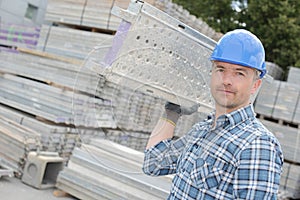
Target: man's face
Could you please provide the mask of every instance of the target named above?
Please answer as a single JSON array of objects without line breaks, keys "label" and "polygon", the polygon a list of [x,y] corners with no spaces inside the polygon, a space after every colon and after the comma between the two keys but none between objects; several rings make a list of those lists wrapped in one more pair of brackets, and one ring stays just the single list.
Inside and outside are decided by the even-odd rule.
[{"label": "man's face", "polygon": [[211,83],[210,83],[212,95],[215,101],[216,108],[217,112],[228,113],[245,106],[250,103],[250,98],[251,94],[254,94],[259,87],[261,83],[260,79],[256,78],[256,73],[254,69],[253,69],[238,65],[224,62],[214,61],[213,63],[211,79]]}]

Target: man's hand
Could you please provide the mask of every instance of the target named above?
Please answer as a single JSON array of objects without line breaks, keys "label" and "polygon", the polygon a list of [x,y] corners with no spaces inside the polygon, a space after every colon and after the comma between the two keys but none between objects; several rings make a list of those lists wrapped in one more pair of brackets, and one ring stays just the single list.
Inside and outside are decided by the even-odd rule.
[{"label": "man's hand", "polygon": [[199,104],[197,104],[191,107],[182,107],[179,105],[170,102],[166,102],[165,107],[165,111],[163,115],[156,125],[152,132],[147,144],[146,149],[148,149],[161,141],[166,139],[170,139],[173,138],[174,134],[175,127],[178,120],[181,115],[189,115],[197,111]]},{"label": "man's hand", "polygon": [[166,102],[165,107],[165,112],[162,117],[168,120],[169,120],[174,123],[174,125],[176,124],[178,120],[181,115],[190,115],[197,111],[200,105],[201,104],[196,104],[190,107],[184,107],[177,104],[172,103],[170,102]]}]

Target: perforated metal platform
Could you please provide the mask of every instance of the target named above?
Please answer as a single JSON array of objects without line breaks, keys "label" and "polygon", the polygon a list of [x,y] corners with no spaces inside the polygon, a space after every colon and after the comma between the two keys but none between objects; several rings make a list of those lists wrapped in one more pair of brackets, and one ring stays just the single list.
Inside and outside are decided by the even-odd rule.
[{"label": "perforated metal platform", "polygon": [[209,57],[215,45],[214,41],[182,23],[154,7],[146,3],[139,1],[132,1],[126,11],[117,7],[113,7],[113,13],[123,19],[117,32],[111,43],[103,44],[95,48],[86,61],[86,65],[101,74],[108,80],[122,86],[125,86],[134,90],[142,91],[181,105],[191,105],[197,102],[201,104],[201,109],[206,112],[212,109],[213,103],[209,90],[210,64]]}]

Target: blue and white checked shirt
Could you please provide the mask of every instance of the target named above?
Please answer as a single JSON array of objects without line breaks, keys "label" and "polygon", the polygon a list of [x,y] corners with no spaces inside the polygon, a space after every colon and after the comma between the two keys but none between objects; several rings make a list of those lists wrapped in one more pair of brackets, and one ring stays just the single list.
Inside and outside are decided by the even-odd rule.
[{"label": "blue and white checked shirt", "polygon": [[197,199],[201,200],[220,199],[256,199],[260,200],[267,199],[276,199],[282,170],[283,160],[283,156],[279,142],[255,117],[252,105],[246,107],[225,115],[220,116],[217,120],[215,128],[212,129],[214,114],[212,114],[210,119],[195,124],[192,129],[187,134],[175,141],[169,140],[165,140],[146,150],[143,170],[146,174],[156,176],[160,175],[175,174],[168,199],[185,200],[193,200]]}]

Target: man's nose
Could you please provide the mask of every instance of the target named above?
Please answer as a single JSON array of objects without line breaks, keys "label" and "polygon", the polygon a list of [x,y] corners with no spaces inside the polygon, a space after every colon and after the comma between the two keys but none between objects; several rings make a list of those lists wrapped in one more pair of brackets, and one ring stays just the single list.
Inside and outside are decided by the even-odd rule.
[{"label": "man's nose", "polygon": [[231,72],[225,71],[226,72],[222,73],[221,80],[224,85],[232,85],[233,80],[234,76]]}]

